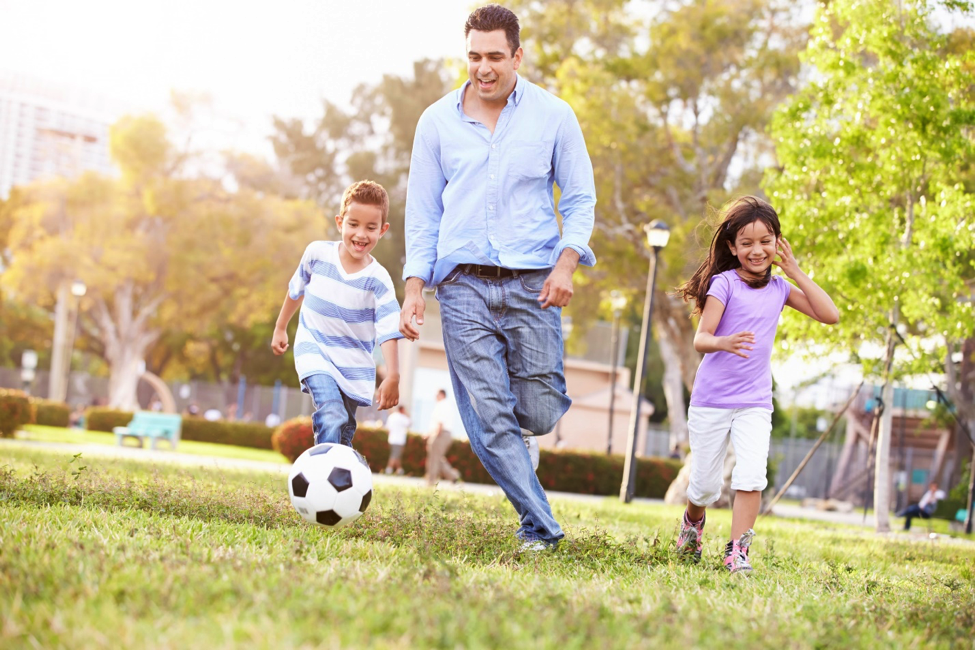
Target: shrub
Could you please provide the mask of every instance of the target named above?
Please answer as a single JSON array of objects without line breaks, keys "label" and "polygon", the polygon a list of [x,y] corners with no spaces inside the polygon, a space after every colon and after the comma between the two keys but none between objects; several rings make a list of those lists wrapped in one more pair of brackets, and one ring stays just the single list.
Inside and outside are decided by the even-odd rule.
[{"label": "shrub", "polygon": [[94,431],[102,431],[111,433],[116,426],[125,426],[129,424],[133,418],[134,413],[132,412],[103,407],[90,407],[85,414],[85,422],[87,430]]},{"label": "shrub", "polygon": [[35,424],[47,426],[67,428],[70,424],[71,409],[69,405],[60,402],[38,398],[33,398],[32,401],[36,409]]},{"label": "shrub", "polygon": [[199,417],[184,416],[182,422],[181,439],[262,449],[272,449],[272,437],[273,429],[260,423],[220,421],[209,421]]},{"label": "shrub", "polygon": [[35,408],[29,396],[23,391],[11,389],[0,389],[0,437],[13,437],[14,433],[24,425],[35,422]]},{"label": "shrub", "polygon": [[[549,490],[598,495],[613,495],[619,493],[623,470],[624,459],[622,455],[544,450],[540,452],[538,475],[543,487]],[[681,462],[659,458],[641,458],[637,460],[636,493],[638,497],[662,498],[681,467]],[[282,424],[274,434],[275,448],[292,461],[313,444],[311,418],[298,418]],[[491,484],[493,481],[466,441],[455,440],[447,453],[447,459],[466,482]],[[359,428],[355,434],[354,448],[366,457],[373,472],[381,472],[385,468],[389,454],[386,430]],[[421,436],[410,434],[403,451],[402,464],[406,474],[416,476],[424,475],[426,452],[425,442]]]},{"label": "shrub", "polygon": [[276,428],[271,437],[273,449],[285,456],[290,462],[294,462],[305,450],[313,446],[314,438],[311,417],[299,417],[284,422]]}]

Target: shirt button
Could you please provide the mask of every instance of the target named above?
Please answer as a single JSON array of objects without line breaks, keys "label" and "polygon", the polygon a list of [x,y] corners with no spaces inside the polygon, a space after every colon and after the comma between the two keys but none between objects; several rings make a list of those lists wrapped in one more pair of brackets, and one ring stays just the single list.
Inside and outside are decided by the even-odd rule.
[{"label": "shirt button", "polygon": [[494,144],[492,144],[491,147],[492,149],[496,149],[496,145]]},{"label": "shirt button", "polygon": [[493,175],[492,173],[490,176],[490,179],[494,179],[495,177],[494,173]]},{"label": "shirt button", "polygon": [[489,209],[493,211],[494,209],[494,205],[489,205]]}]

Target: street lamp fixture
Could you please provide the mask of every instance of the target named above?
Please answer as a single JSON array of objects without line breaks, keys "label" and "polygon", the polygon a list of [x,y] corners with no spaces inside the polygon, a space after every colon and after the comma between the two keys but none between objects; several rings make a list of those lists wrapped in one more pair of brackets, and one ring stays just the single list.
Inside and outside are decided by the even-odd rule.
[{"label": "street lamp fixture", "polygon": [[610,293],[610,303],[613,313],[610,347],[611,364],[608,418],[609,416],[607,440],[607,455],[612,454],[612,444],[617,371],[617,367],[619,359],[619,327],[621,314],[627,303],[627,298],[622,292],[615,290]]},{"label": "street lamp fixture", "polygon": [[71,292],[75,297],[80,298],[84,296],[87,292],[87,288],[84,282],[80,280],[75,280],[72,284],[71,288]]},{"label": "street lamp fixture", "polygon": [[651,321],[655,285],[658,263],[659,251],[668,244],[670,233],[668,226],[660,220],[654,220],[645,227],[647,243],[654,253],[650,259],[643,317],[640,348],[635,373],[633,388],[633,400],[620,497],[623,502],[630,503],[635,495],[636,453],[642,396],[643,380],[646,373],[647,353],[651,336]]}]

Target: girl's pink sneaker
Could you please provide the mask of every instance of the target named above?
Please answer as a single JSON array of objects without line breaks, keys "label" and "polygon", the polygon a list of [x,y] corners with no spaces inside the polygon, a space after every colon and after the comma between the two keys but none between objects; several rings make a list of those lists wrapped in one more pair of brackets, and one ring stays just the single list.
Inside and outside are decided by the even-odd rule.
[{"label": "girl's pink sneaker", "polygon": [[755,534],[754,530],[750,529],[743,534],[739,540],[733,540],[731,543],[731,548],[727,549],[724,560],[724,564],[731,574],[738,573],[749,574],[753,569],[748,559],[748,553]]}]

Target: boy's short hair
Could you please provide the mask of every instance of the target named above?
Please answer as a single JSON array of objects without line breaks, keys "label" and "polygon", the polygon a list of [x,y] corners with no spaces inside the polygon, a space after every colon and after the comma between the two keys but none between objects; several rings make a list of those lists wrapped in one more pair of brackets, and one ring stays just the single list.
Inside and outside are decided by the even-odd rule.
[{"label": "boy's short hair", "polygon": [[351,203],[355,202],[364,205],[371,205],[380,207],[382,218],[382,224],[386,223],[389,210],[389,200],[387,192],[382,185],[370,180],[364,180],[353,183],[344,191],[342,198],[340,216],[345,216]]},{"label": "boy's short hair", "polygon": [[513,57],[520,46],[520,26],[517,16],[510,10],[497,4],[490,4],[475,9],[469,16],[465,24],[465,29],[464,33],[466,38],[471,30],[486,32],[501,30],[505,31],[507,41]]}]

